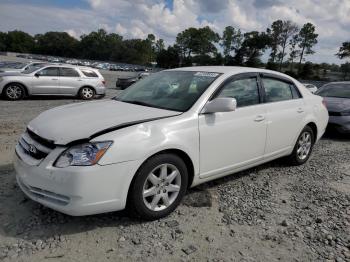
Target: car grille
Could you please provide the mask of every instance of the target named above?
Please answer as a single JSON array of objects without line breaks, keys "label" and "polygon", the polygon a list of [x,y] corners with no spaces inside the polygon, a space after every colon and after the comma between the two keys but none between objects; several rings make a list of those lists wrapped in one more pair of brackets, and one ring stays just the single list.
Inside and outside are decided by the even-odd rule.
[{"label": "car grille", "polygon": [[335,112],[329,111],[329,116],[341,116],[341,113],[339,112]]},{"label": "car grille", "polygon": [[54,143],[50,141],[39,136],[32,131],[28,129],[21,137],[16,147],[16,153],[22,160],[28,164],[33,165],[38,165],[55,147]]}]

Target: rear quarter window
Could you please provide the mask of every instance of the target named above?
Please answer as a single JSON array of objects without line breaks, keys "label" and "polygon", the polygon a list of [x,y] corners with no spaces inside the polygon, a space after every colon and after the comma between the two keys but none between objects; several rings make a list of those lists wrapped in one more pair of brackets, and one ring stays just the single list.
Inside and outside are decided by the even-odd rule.
[{"label": "rear quarter window", "polygon": [[81,72],[82,72],[84,76],[89,77],[93,77],[97,78],[98,77],[97,73],[91,70],[81,70]]}]

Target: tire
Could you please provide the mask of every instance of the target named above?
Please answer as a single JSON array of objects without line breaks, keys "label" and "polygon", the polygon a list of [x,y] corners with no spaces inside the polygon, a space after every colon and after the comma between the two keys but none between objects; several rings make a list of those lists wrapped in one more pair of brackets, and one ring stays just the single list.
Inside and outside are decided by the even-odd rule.
[{"label": "tire", "polygon": [[10,83],[4,88],[3,93],[4,97],[8,100],[13,100],[11,101],[19,100],[23,99],[25,95],[25,90],[23,86],[19,84],[15,83]]},{"label": "tire", "polygon": [[160,154],[154,156],[149,159],[139,168],[131,185],[129,190],[127,208],[130,214],[139,218],[147,220],[154,220],[159,219],[168,215],[176,209],[186,192],[188,183],[188,170],[183,160],[178,156],[171,154]]},{"label": "tire", "polygon": [[312,152],[313,147],[315,140],[314,134],[312,129],[310,126],[306,126],[301,132],[294,147],[292,154],[287,157],[287,163],[294,166],[301,165],[308,161],[309,158]]},{"label": "tire", "polygon": [[89,87],[82,87],[79,91],[79,97],[84,100],[90,100],[94,98],[95,96],[95,90],[93,88]]}]

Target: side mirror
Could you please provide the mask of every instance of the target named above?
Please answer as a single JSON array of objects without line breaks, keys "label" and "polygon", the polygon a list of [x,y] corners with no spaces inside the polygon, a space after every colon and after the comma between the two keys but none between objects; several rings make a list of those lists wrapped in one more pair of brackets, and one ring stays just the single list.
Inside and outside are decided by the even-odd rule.
[{"label": "side mirror", "polygon": [[203,114],[209,114],[219,112],[228,112],[235,111],[237,107],[237,102],[235,98],[223,97],[221,98],[216,98],[206,104],[202,111]]},{"label": "side mirror", "polygon": [[40,75],[39,73],[35,73],[34,76],[38,78]]}]

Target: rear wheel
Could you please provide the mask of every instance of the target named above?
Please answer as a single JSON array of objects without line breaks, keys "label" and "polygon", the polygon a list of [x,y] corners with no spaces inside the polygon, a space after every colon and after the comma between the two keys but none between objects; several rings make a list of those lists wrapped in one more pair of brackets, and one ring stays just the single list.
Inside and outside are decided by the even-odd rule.
[{"label": "rear wheel", "polygon": [[185,164],[182,159],[175,155],[171,154],[161,154],[153,157],[148,160],[142,165],[137,173],[129,191],[128,202],[128,208],[132,215],[148,220],[158,219],[171,213],[179,204],[186,192],[188,181],[188,172]]},{"label": "rear wheel", "polygon": [[94,98],[95,94],[95,92],[93,88],[89,87],[84,87],[80,89],[79,93],[79,97],[84,100],[90,100]]},{"label": "rear wheel", "polygon": [[4,89],[3,93],[6,99],[11,100],[19,100],[23,98],[25,94],[25,91],[22,85],[16,83],[12,83],[8,85],[4,88]]},{"label": "rear wheel", "polygon": [[288,163],[292,165],[301,165],[305,163],[309,158],[311,154],[315,140],[313,131],[311,127],[307,126],[302,130],[302,131],[298,138],[292,153],[288,158]]}]

